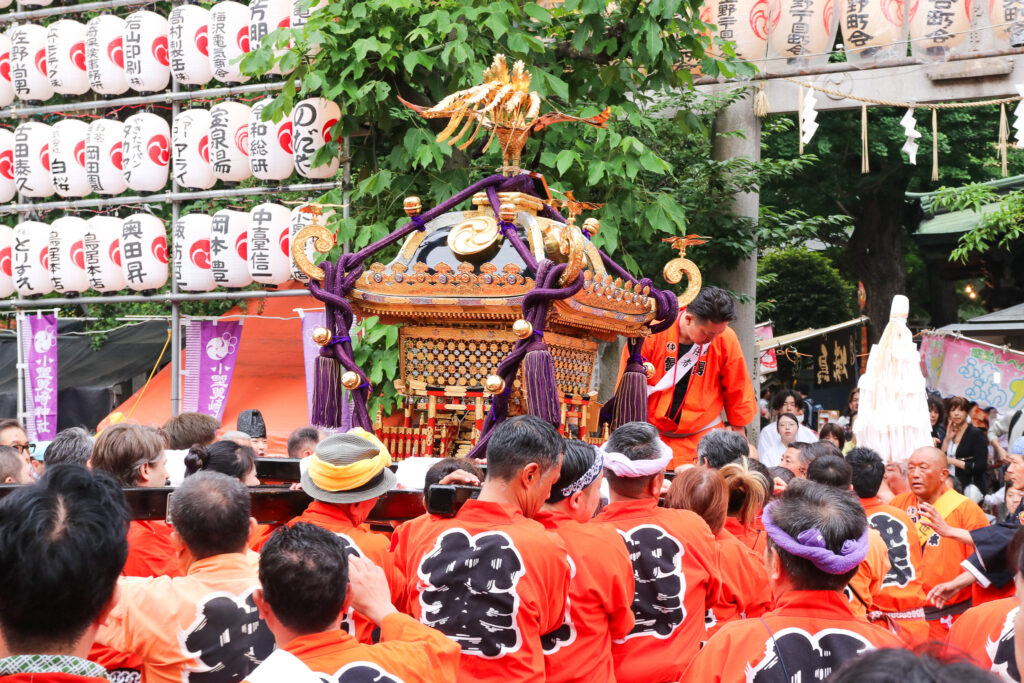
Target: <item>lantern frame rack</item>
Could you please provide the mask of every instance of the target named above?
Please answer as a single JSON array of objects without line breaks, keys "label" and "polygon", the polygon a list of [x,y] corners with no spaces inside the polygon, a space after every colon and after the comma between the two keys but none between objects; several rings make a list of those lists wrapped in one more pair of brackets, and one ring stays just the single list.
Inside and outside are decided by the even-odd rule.
[{"label": "lantern frame rack", "polygon": [[67,14],[79,14],[94,11],[141,6],[153,4],[153,0],[104,0],[102,1],[46,7],[40,9],[19,11],[0,14],[0,24],[5,24]]}]

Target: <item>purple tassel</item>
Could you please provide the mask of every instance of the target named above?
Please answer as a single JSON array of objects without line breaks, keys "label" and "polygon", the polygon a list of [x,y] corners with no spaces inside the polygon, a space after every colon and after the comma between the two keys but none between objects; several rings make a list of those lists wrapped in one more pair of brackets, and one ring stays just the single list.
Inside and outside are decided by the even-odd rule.
[{"label": "purple tassel", "polygon": [[542,344],[525,355],[522,366],[522,376],[526,390],[527,406],[528,413],[544,419],[556,427],[560,426],[560,408],[558,398],[558,389],[552,356],[546,346]]},{"label": "purple tassel", "polygon": [[647,379],[644,372],[626,370],[623,374],[615,393],[615,402],[612,420],[612,430],[626,423],[636,421],[647,422]]},{"label": "purple tassel", "polygon": [[315,362],[312,420],[314,425],[326,428],[336,428],[341,426],[341,414],[340,403],[342,396],[341,373],[339,364],[334,358],[320,355]]}]

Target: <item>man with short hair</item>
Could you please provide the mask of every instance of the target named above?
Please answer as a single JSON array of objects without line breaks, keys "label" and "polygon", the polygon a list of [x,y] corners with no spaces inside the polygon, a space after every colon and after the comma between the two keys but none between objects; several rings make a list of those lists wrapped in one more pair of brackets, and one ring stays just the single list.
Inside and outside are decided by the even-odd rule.
[{"label": "man with short hair", "polygon": [[250,515],[250,490],[239,479],[211,471],[202,471],[187,477],[168,502],[173,532],[171,538],[187,571],[186,576],[145,578],[129,577],[120,580],[120,596],[96,640],[119,651],[137,653],[143,660],[143,679],[149,683],[235,683],[241,680],[274,650],[274,637],[260,616],[252,595],[259,587],[256,565],[246,556],[247,544],[257,525]]},{"label": "man with short hair", "polygon": [[106,473],[92,473],[81,466],[63,465],[52,467],[37,484],[19,489],[0,501],[0,668],[0,679],[14,683],[50,682],[54,683],[107,682],[106,671],[86,658],[97,630],[114,604],[116,583],[127,554],[126,526],[130,515],[118,483]]},{"label": "man with short hair", "polygon": [[[254,595],[256,604],[281,647],[248,677],[249,683],[272,683],[303,680],[291,672],[314,672],[324,680],[401,681],[408,683],[448,683],[456,678],[461,650],[458,643],[397,610],[390,600],[388,582],[381,569],[367,559],[349,553],[349,548],[341,538],[316,525],[299,523],[277,530],[261,551],[259,572],[261,587]],[[353,609],[375,623],[380,629],[379,644],[359,644],[340,624]]]},{"label": "man with short hair", "polygon": [[32,483],[31,468],[29,463],[15,448],[8,446],[0,446],[0,483],[5,484],[28,484]]},{"label": "man with short hair", "polygon": [[52,466],[58,464],[79,464],[84,466],[88,464],[91,455],[95,440],[83,427],[71,427],[57,433],[46,449],[44,459],[46,466]]},{"label": "man with short hair", "polygon": [[[672,468],[695,462],[699,440],[711,430],[723,427],[721,415],[725,413],[729,429],[744,434],[746,426],[757,417],[757,404],[744,356],[735,333],[728,324],[736,319],[735,303],[728,293],[717,287],[708,286],[703,288],[689,305],[680,309],[677,324],[644,340],[640,353],[645,360],[653,364],[655,371],[647,380],[648,420],[662,433],[662,438],[673,450]],[[619,372],[621,376],[629,359],[629,348],[624,350]]]},{"label": "man with short hair", "polygon": [[314,427],[310,426],[306,426],[295,429],[289,436],[287,443],[288,458],[299,459],[308,457],[314,453],[316,446],[322,438],[320,432]]},{"label": "man with short hair", "polygon": [[196,412],[183,412],[166,421],[163,427],[170,440],[169,448],[173,450],[187,450],[196,445],[205,446],[212,444],[216,438],[216,432],[221,426],[219,421],[211,416]]},{"label": "man with short hair", "polygon": [[407,535],[392,540],[398,564],[408,578],[411,614],[458,642],[462,648],[459,682],[544,682],[545,668],[541,637],[563,625],[570,575],[565,544],[532,518],[542,507],[560,473],[562,440],[554,426],[536,416],[524,415],[501,422],[490,434],[486,445],[487,474],[477,499],[467,501],[452,518],[430,517]]},{"label": "man with short hair", "polygon": [[762,518],[769,538],[768,565],[772,591],[777,597],[776,608],[760,618],[728,623],[709,640],[680,680],[707,683],[723,681],[799,681],[824,680],[844,663],[868,649],[903,646],[896,635],[854,616],[842,592],[868,552],[867,518],[855,498],[847,493],[813,482],[793,481],[779,499],[766,506]]},{"label": "man with short hair", "polygon": [[17,419],[10,418],[0,419],[0,446],[8,446],[15,449],[30,467],[31,454],[35,444],[31,443],[23,426]]},{"label": "man with short hair", "polygon": [[792,442],[783,453],[780,460],[779,465],[793,473],[794,477],[799,478],[806,478],[807,469],[818,452],[811,449],[814,444],[802,442]]},{"label": "man with short hair", "polygon": [[594,520],[614,526],[625,541],[633,567],[635,595],[632,607],[636,623],[624,640],[613,643],[612,652],[615,663],[615,679],[621,683],[648,683],[678,679],[688,662],[696,653],[705,637],[705,615],[719,600],[720,591],[718,548],[708,525],[693,511],[658,507],[665,471],[673,453],[659,437],[657,429],[648,423],[631,422],[617,428],[602,449],[611,502]]},{"label": "man with short hair", "polygon": [[[960,575],[960,564],[972,554],[972,548],[951,538],[943,538],[933,527],[934,519],[954,528],[968,530],[988,526],[988,520],[978,505],[945,485],[948,473],[945,453],[930,446],[917,449],[911,455],[907,464],[910,492],[894,497],[890,505],[905,511],[916,528],[922,548],[922,588],[927,592],[939,584],[950,581]],[[971,606],[971,590],[967,588],[949,596],[942,608],[925,606],[925,617],[929,624],[930,638],[944,640],[954,620]]]},{"label": "man with short hair", "polygon": [[702,437],[697,446],[697,455],[698,463],[713,469],[721,469],[725,465],[749,454],[749,444],[743,435],[729,430],[711,430]]}]

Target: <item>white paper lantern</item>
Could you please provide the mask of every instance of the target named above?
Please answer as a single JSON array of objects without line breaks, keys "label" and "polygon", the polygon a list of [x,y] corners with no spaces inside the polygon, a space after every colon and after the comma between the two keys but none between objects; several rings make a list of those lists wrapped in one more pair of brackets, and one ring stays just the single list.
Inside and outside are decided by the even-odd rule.
[{"label": "white paper lantern", "polygon": [[88,227],[87,220],[74,216],[64,216],[50,223],[48,240],[49,254],[49,274],[55,291],[63,293],[83,293],[90,287],[85,266],[84,242]]},{"label": "white paper lantern", "polygon": [[168,50],[168,21],[162,16],[146,9],[129,14],[126,19],[123,43],[124,51],[124,70],[130,87],[139,92],[155,92],[166,88],[170,78],[170,62]]},{"label": "white paper lantern", "polygon": [[101,95],[117,95],[125,93],[129,86],[125,71],[123,36],[125,29],[125,20],[113,15],[105,14],[92,18],[86,25],[86,39],[85,43],[86,55],[87,77],[93,91]]},{"label": "white paper lantern", "polygon": [[290,117],[284,117],[277,123],[262,120],[262,111],[274,98],[265,98],[252,106],[249,121],[249,162],[252,175],[262,180],[280,181],[288,178],[293,170],[294,159],[292,151],[292,143],[293,125]]},{"label": "white paper lantern", "polygon": [[3,9],[8,7],[14,4],[14,0],[0,0],[0,9]]},{"label": "white paper lantern", "polygon": [[[249,9],[250,14],[249,33],[249,42],[251,51],[260,48],[263,38],[272,32],[280,28],[289,28],[292,9],[291,0],[250,0]],[[279,63],[277,61],[268,73],[277,74],[282,74]],[[283,48],[274,50],[274,55],[278,58],[288,50]]]},{"label": "white paper lantern", "polygon": [[82,95],[90,89],[87,75],[85,45],[85,25],[69,19],[61,19],[47,26],[47,47],[46,58],[48,79],[55,93],[66,95]]},{"label": "white paper lantern", "polygon": [[123,220],[121,242],[121,259],[122,271],[129,288],[136,291],[142,291],[159,289],[166,284],[168,277],[168,256],[165,227],[163,221],[151,214],[139,213],[130,216]]},{"label": "white paper lantern", "polygon": [[49,254],[48,240],[49,226],[37,221],[26,221],[18,225],[14,230],[11,256],[12,260],[12,274],[15,288],[20,296],[24,297],[42,295],[52,292],[53,288],[48,268]]},{"label": "white paper lantern", "polygon": [[43,7],[51,5],[53,0],[23,0],[22,5],[30,7]]},{"label": "white paper lantern", "polygon": [[213,77],[224,83],[236,83],[249,81],[249,76],[242,75],[238,59],[249,51],[249,11],[246,5],[230,0],[225,0],[216,4],[211,10],[209,29],[210,60]]},{"label": "white paper lantern", "polygon": [[[290,25],[292,29],[299,29],[304,27],[312,13],[328,5],[328,0],[292,0],[292,7]],[[320,50],[319,45],[311,45],[306,54],[311,57],[316,55]]]},{"label": "white paper lantern", "polygon": [[0,298],[7,298],[13,294],[15,290],[13,276],[12,260],[13,228],[6,226],[0,226]]},{"label": "white paper lantern", "polygon": [[203,109],[188,109],[175,117],[172,132],[173,166],[173,176],[180,186],[193,189],[208,189],[214,185],[216,180],[211,167],[209,146],[210,138],[210,111]]},{"label": "white paper lantern", "polygon": [[87,275],[90,287],[99,292],[115,292],[125,288],[126,284],[121,265],[120,240],[123,220],[112,216],[96,216],[87,220],[87,227],[84,239],[84,253]]},{"label": "white paper lantern", "polygon": [[827,63],[837,30],[838,14],[835,0],[780,0],[774,4],[770,21],[772,27],[769,37],[768,70],[783,70],[797,67],[818,66]]},{"label": "white paper lantern", "polygon": [[336,155],[329,163],[313,167],[313,160],[318,150],[327,142],[332,140],[331,130],[340,117],[340,107],[334,102],[321,98],[310,98],[301,101],[295,105],[292,113],[294,166],[298,173],[304,177],[320,179],[329,178],[337,172],[341,160]]},{"label": "white paper lantern", "polygon": [[51,196],[54,191],[51,176],[50,153],[51,127],[40,122],[26,122],[18,126],[14,132],[14,173],[17,190],[27,197],[37,198]]},{"label": "white paper lantern", "polygon": [[210,262],[214,280],[218,286],[237,288],[248,286],[253,281],[248,270],[248,245],[249,213],[235,210],[225,209],[216,212],[213,216],[211,227],[210,248]]},{"label": "white paper lantern", "polygon": [[[313,214],[302,210],[307,205],[301,205],[291,210],[290,222],[289,259],[292,274],[292,278],[304,282],[308,282],[309,278],[297,265],[291,257],[291,247],[295,240],[298,232],[313,222]],[[305,248],[306,259],[314,263],[318,254],[314,247],[315,238],[307,238]],[[328,220],[335,214],[334,209],[323,212],[317,221],[322,225],[326,225]]]},{"label": "white paper lantern", "polygon": [[291,279],[290,236],[290,210],[280,204],[264,203],[254,206],[249,213],[248,266],[249,273],[253,280],[262,284],[278,285]]},{"label": "white paper lantern", "polygon": [[166,121],[159,116],[149,113],[141,113],[129,117],[124,123],[123,152],[124,177],[128,188],[141,192],[154,192],[162,189],[167,183],[169,169],[170,149],[170,130]]},{"label": "white paper lantern", "polygon": [[250,107],[238,102],[224,101],[211,108],[209,156],[213,174],[220,180],[238,182],[251,176],[249,160],[249,125]]},{"label": "white paper lantern", "polygon": [[91,191],[105,195],[114,195],[124,192],[127,188],[123,173],[123,147],[124,123],[109,119],[98,119],[89,124],[86,136],[85,153],[87,182]]},{"label": "white paper lantern", "polygon": [[216,287],[210,265],[210,243],[212,219],[209,215],[195,213],[181,216],[173,227],[174,271],[180,291],[211,291]]},{"label": "white paper lantern", "polygon": [[951,56],[969,51],[970,47],[968,36],[971,25],[971,0],[920,0],[916,2],[910,1],[909,28],[912,56],[919,61],[948,60]]},{"label": "white paper lantern", "polygon": [[171,74],[177,82],[188,85],[203,85],[209,82],[212,77],[208,45],[208,26],[211,14],[208,10],[197,5],[179,5],[172,10],[168,23],[168,33]]},{"label": "white paper lantern", "polygon": [[15,196],[16,190],[14,171],[14,133],[5,129],[0,129],[0,203],[10,202]]},{"label": "white paper lantern", "polygon": [[[11,47],[11,42],[9,36],[5,33],[0,33],[0,107],[5,107],[11,104],[14,99],[14,89],[11,80],[11,63],[10,59]],[[0,3],[0,7],[5,6]]]},{"label": "white paper lantern", "polygon": [[50,159],[52,184],[56,193],[63,197],[83,197],[91,192],[86,175],[85,158],[86,136],[90,125],[78,119],[62,119],[51,127]]},{"label": "white paper lantern", "polygon": [[46,52],[46,28],[36,24],[25,24],[12,28],[8,34],[11,41],[11,79],[15,94],[21,101],[43,101],[49,99],[54,93],[47,75]]}]

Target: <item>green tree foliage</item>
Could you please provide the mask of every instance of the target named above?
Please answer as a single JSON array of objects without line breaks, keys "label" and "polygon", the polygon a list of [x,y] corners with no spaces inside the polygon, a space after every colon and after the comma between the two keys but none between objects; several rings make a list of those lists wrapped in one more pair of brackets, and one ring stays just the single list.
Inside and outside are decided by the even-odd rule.
[{"label": "green tree foliage", "polygon": [[846,321],[854,317],[856,290],[838,271],[824,254],[800,248],[793,248],[768,254],[759,261],[759,276],[770,279],[759,286],[759,298],[769,300],[775,304],[773,314],[776,336],[810,328],[819,328]]}]

